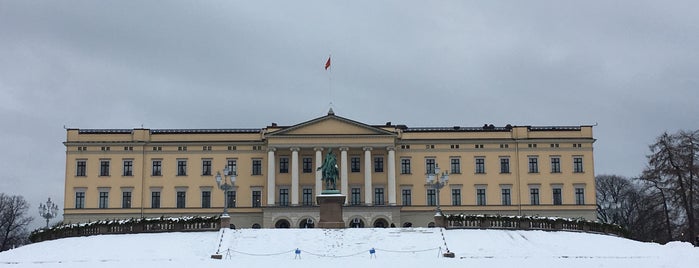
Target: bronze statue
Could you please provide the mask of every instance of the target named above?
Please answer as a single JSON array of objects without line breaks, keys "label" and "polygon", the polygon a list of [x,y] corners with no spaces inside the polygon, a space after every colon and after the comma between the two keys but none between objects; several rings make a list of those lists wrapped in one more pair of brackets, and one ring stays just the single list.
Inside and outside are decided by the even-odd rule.
[{"label": "bronze statue", "polygon": [[317,170],[321,171],[322,175],[322,180],[325,181],[326,186],[326,190],[336,190],[337,188],[336,183],[338,179],[339,175],[338,168],[336,161],[336,156],[333,154],[331,149],[329,149],[327,154],[323,163]]}]

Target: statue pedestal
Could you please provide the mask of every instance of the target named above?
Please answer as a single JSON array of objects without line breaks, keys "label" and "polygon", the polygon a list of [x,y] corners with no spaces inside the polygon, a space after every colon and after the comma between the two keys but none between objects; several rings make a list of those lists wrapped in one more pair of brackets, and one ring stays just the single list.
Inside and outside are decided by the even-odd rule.
[{"label": "statue pedestal", "polygon": [[320,207],[320,218],[317,224],[317,228],[322,228],[335,229],[346,228],[345,224],[342,217],[343,213],[342,211],[346,198],[346,196],[339,194],[327,194],[323,193],[323,194],[317,196],[317,202]]}]

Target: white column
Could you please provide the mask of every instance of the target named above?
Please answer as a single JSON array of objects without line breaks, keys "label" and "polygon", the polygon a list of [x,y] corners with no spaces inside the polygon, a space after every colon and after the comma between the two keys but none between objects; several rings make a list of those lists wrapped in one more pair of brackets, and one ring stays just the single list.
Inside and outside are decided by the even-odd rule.
[{"label": "white column", "polygon": [[292,164],[291,170],[292,174],[291,175],[291,206],[299,206],[299,165],[298,160],[299,148],[291,148],[292,153],[291,166]]},{"label": "white column", "polygon": [[394,206],[396,205],[396,174],[395,169],[396,165],[395,154],[395,147],[388,147],[388,161],[387,159],[388,165],[387,173],[388,177],[388,201],[389,205]]},{"label": "white column", "polygon": [[272,148],[268,148],[268,153],[267,162],[268,166],[267,171],[267,206],[275,206],[276,182],[275,176],[276,172],[275,165],[276,160],[275,155],[276,148],[270,147]]},{"label": "white column", "polygon": [[[323,159],[322,157],[322,153],[323,149],[319,147],[315,147],[317,148],[314,148],[315,152],[315,164],[316,162],[315,169],[316,167],[315,176],[315,189],[316,195],[320,195],[322,191],[322,172],[317,168],[320,168],[322,164]],[[315,199],[314,197],[314,201],[315,203]]]},{"label": "white column", "polygon": [[[340,176],[341,184],[341,194],[345,195],[346,197],[348,194],[348,152],[346,152],[350,149],[346,147],[342,147],[340,148],[341,152],[341,172]],[[348,202],[347,197],[345,200],[345,204],[349,203]]]},{"label": "white column", "polygon": [[365,203],[366,206],[372,205],[372,175],[371,164],[372,162],[371,157],[371,153],[372,147],[364,147],[364,181]]}]

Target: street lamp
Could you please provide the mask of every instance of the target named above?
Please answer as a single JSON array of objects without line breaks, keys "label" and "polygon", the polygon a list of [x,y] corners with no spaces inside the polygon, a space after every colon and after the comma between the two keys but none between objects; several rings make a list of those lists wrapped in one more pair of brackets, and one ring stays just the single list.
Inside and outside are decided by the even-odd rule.
[{"label": "street lamp", "polygon": [[432,189],[436,189],[436,206],[437,204],[436,212],[436,216],[442,216],[443,214],[440,207],[440,189],[444,187],[448,183],[449,177],[448,170],[440,174],[440,169],[438,165],[435,165],[433,172],[427,174],[426,182],[428,187]]},{"label": "street lamp", "polygon": [[39,207],[39,212],[41,216],[42,217],[46,219],[46,227],[48,230],[49,226],[49,220],[55,217],[56,217],[58,210],[59,210],[57,206],[52,202],[50,198],[48,198],[48,201],[44,204],[40,204]]},{"label": "street lamp", "polygon": [[[224,191],[224,208],[222,216],[227,217],[228,215],[228,207],[227,192],[233,189],[235,184],[237,174],[235,166],[226,166],[223,171],[223,177],[220,172],[217,172],[216,179],[217,184],[220,189]],[[226,176],[230,176],[230,185],[225,179]]]}]

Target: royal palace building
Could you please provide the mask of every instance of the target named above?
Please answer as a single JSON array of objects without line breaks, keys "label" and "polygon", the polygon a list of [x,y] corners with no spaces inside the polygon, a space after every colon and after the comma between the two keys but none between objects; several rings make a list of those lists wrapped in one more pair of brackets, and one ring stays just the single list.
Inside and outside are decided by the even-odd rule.
[{"label": "royal palace building", "polygon": [[[337,155],[339,174],[338,190],[347,197],[342,217],[348,227],[429,226],[434,224],[435,209],[439,205],[445,214],[530,215],[596,219],[592,126],[553,126],[413,127],[392,124],[370,125],[338,116],[331,111],[327,115],[291,126],[280,126],[274,123],[264,128],[248,129],[67,129],[64,223],[73,223],[109,219],[173,216],[216,216],[227,206],[232,225],[238,228],[313,227],[320,217],[316,197],[324,188],[318,168],[329,151]],[[230,190],[224,191],[219,188],[215,177],[228,166],[236,170],[235,182]],[[437,170],[448,174],[448,181],[439,188],[426,182],[427,175]]]}]

